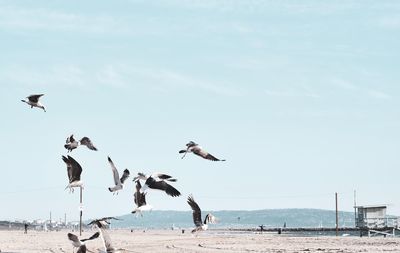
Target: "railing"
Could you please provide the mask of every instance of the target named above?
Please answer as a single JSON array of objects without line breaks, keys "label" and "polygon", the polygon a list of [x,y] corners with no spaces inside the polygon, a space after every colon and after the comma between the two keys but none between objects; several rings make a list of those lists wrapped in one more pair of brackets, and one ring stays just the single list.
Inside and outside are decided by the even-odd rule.
[{"label": "railing", "polygon": [[358,227],[377,228],[388,227],[399,228],[400,223],[399,218],[395,217],[388,217],[384,218],[365,218],[361,220],[357,220],[356,226]]}]

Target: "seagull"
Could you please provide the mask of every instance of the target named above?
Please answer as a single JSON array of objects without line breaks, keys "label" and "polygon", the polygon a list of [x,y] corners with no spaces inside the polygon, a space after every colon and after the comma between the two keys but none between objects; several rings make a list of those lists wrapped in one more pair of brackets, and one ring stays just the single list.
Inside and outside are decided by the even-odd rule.
[{"label": "seagull", "polygon": [[44,112],[46,112],[45,107],[39,102],[39,98],[45,94],[37,94],[35,95],[31,95],[26,98],[29,100],[21,100],[21,101],[26,103],[32,107],[30,108],[36,107],[40,108],[44,110]]},{"label": "seagull", "polygon": [[63,156],[62,157],[63,161],[66,163],[67,167],[68,176],[69,180],[69,183],[65,189],[69,188],[70,190],[70,192],[74,192],[74,187],[78,187],[83,188],[83,184],[81,180],[80,179],[82,171],[82,168],[78,162],[70,156],[68,155],[67,157]]},{"label": "seagull", "polygon": [[111,243],[111,239],[106,229],[106,227],[110,224],[110,220],[119,220],[119,219],[112,217],[103,217],[105,218],[97,219],[92,221],[87,225],[96,225],[99,231],[103,242],[104,250],[105,250],[104,253],[116,253],[121,251],[115,249],[112,245]]},{"label": "seagull", "polygon": [[87,249],[86,248],[85,241],[92,240],[98,238],[100,234],[101,233],[97,232],[94,234],[89,238],[88,239],[84,239],[80,240],[77,236],[71,233],[69,233],[67,234],[68,238],[72,244],[74,248],[78,248],[78,251],[75,253],[86,253]]},{"label": "seagull", "polygon": [[125,169],[121,178],[119,178],[119,174],[117,169],[112,161],[110,157],[108,157],[108,160],[111,166],[113,174],[115,186],[111,188],[110,186],[108,189],[109,191],[115,193],[119,194],[118,193],[119,190],[122,190],[124,182],[125,182],[128,177],[129,177],[130,173],[128,169]]},{"label": "seagull", "polygon": [[201,147],[196,143],[192,141],[190,141],[190,142],[186,144],[187,148],[186,150],[180,150],[179,153],[184,153],[183,157],[182,155],[182,160],[186,155],[187,153],[191,153],[191,152],[205,159],[213,161],[224,161],[226,160],[221,160],[217,158],[210,154]]},{"label": "seagull", "polygon": [[153,208],[152,206],[147,204],[145,199],[146,193],[142,192],[141,191],[142,186],[139,180],[137,180],[136,183],[136,191],[134,194],[134,201],[137,206],[132,212],[132,214],[139,213],[142,217],[142,211],[146,211],[154,209]]},{"label": "seagull", "polygon": [[154,173],[150,176],[148,176],[142,173],[138,173],[138,176],[135,177],[133,181],[136,181],[140,179],[145,180],[145,183],[141,190],[143,192],[145,192],[148,188],[153,189],[162,190],[160,191],[165,191],[167,195],[174,197],[180,196],[181,194],[179,191],[165,181],[176,182],[177,180],[168,175],[159,173]]},{"label": "seagull", "polygon": [[80,141],[75,140],[72,133],[72,135],[67,138],[66,143],[64,146],[68,151],[69,152],[70,152],[74,149],[75,149],[80,145],[84,145],[88,147],[91,150],[97,151],[97,149],[93,144],[91,140],[87,137],[83,137]]},{"label": "seagull", "polygon": [[199,231],[203,231],[208,229],[208,223],[213,224],[216,222],[216,218],[211,213],[207,214],[203,223],[201,216],[201,210],[197,203],[194,200],[193,196],[191,195],[189,195],[187,202],[190,206],[193,211],[193,220],[196,227],[196,228],[192,230],[192,233]]}]

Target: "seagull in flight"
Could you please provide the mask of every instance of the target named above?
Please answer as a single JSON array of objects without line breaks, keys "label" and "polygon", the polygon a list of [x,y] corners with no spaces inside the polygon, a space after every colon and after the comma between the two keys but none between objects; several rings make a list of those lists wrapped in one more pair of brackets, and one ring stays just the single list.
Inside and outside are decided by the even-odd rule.
[{"label": "seagull in flight", "polygon": [[73,246],[73,250],[78,247],[78,251],[75,253],[86,253],[87,249],[85,243],[85,241],[87,241],[95,239],[99,237],[100,233],[98,232],[97,232],[94,234],[89,238],[80,240],[77,236],[71,233],[68,233],[67,235],[69,240],[72,244]]},{"label": "seagull in flight", "polygon": [[105,251],[103,252],[102,250],[102,253],[113,253],[122,252],[119,250],[117,250],[112,246],[111,239],[106,229],[109,224],[110,226],[110,220],[119,220],[119,219],[112,217],[103,217],[105,218],[97,219],[92,221],[87,225],[95,225],[98,229],[103,242],[104,249]]},{"label": "seagull in flight", "polygon": [[212,214],[208,213],[205,218],[203,223],[201,215],[201,210],[197,203],[195,201],[192,195],[189,195],[187,202],[190,206],[193,212],[193,220],[196,227],[192,231],[192,233],[194,233],[198,231],[203,231],[208,229],[208,224],[213,224],[216,222],[216,218]]},{"label": "seagull in flight", "polygon": [[147,193],[141,191],[142,186],[141,185],[140,180],[137,180],[136,183],[136,191],[134,194],[134,201],[137,206],[132,212],[132,214],[138,213],[139,215],[139,212],[141,216],[143,216],[142,211],[146,211],[154,209],[153,208],[152,206],[147,204],[146,201],[145,197]]},{"label": "seagull in flight", "polygon": [[182,160],[186,155],[188,153],[193,153],[205,159],[213,161],[224,161],[226,160],[221,160],[215,157],[209,153],[196,143],[192,141],[191,141],[185,145],[187,146],[186,150],[180,150],[179,153],[184,153],[184,155],[182,156]]},{"label": "seagull in flight", "polygon": [[115,187],[109,187],[108,190],[114,194],[117,193],[118,195],[118,191],[123,189],[123,185],[127,178],[129,177],[130,173],[128,169],[125,169],[121,178],[119,178],[119,174],[118,171],[110,157],[108,157],[108,160],[111,166],[111,167],[113,174]]},{"label": "seagull in flight", "polygon": [[66,144],[63,146],[69,151],[67,152],[72,152],[72,150],[76,149],[79,145],[83,145],[87,146],[90,150],[97,151],[97,149],[93,144],[91,140],[87,137],[83,137],[80,141],[75,140],[73,134],[66,139]]},{"label": "seagull in flight", "polygon": [[136,181],[140,179],[144,180],[145,182],[144,186],[141,189],[142,192],[145,192],[148,188],[153,189],[160,190],[166,192],[166,194],[175,197],[182,195],[179,191],[165,181],[174,182],[178,181],[177,180],[168,175],[160,173],[153,173],[152,175],[148,176],[142,173],[138,173],[138,174],[134,179],[133,181]]},{"label": "seagull in flight", "polygon": [[65,189],[69,188],[72,193],[74,192],[74,187],[78,187],[83,188],[83,183],[81,180],[82,167],[81,166],[77,161],[70,156],[66,156],[68,157],[62,156],[63,161],[66,162],[69,181],[69,183]]},{"label": "seagull in flight", "polygon": [[35,107],[43,109],[44,112],[46,112],[44,105],[41,104],[39,100],[44,94],[34,94],[36,95],[31,95],[26,98],[29,100],[22,99],[24,100],[20,100],[31,106],[31,108]]}]

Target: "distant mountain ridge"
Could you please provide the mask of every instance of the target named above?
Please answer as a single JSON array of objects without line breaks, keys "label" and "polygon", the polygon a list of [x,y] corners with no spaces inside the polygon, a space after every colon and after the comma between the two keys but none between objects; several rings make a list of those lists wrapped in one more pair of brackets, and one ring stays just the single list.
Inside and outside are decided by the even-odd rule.
[{"label": "distant mountain ridge", "polygon": [[[335,211],[331,210],[311,209],[267,209],[263,210],[246,211],[234,210],[211,211],[218,219],[219,223],[211,226],[215,228],[254,228],[263,225],[269,227],[282,227],[285,222],[287,227],[335,227]],[[122,220],[112,222],[112,228],[137,228],[160,229],[167,229],[172,227],[181,228],[188,228],[193,227],[192,215],[192,211],[163,211],[158,210],[144,213],[142,217],[130,214],[117,217]],[[339,225],[342,227],[354,227],[354,212],[339,211]],[[202,211],[203,218],[210,211]]]}]

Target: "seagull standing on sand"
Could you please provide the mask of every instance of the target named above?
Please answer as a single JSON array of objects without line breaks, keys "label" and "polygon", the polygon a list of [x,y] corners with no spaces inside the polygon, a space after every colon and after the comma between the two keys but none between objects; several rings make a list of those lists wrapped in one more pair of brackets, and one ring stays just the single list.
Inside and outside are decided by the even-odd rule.
[{"label": "seagull standing on sand", "polygon": [[75,235],[71,233],[69,233],[67,234],[68,238],[72,244],[73,246],[73,252],[75,248],[78,248],[78,251],[75,253],[86,253],[87,249],[86,250],[86,246],[84,242],[87,241],[95,239],[99,237],[100,233],[98,232],[97,232],[91,236],[91,237],[87,239],[83,239],[81,240]]},{"label": "seagull standing on sand", "polygon": [[145,180],[145,183],[141,190],[143,192],[150,188],[151,189],[155,189],[160,190],[166,192],[166,194],[175,197],[182,195],[179,191],[165,181],[176,182],[177,180],[168,175],[159,173],[154,173],[150,176],[148,176],[142,173],[138,173],[138,174],[134,179],[133,181],[136,181],[140,179]]},{"label": "seagull standing on sand", "polygon": [[192,233],[199,231],[203,231],[208,229],[208,223],[213,224],[216,222],[216,218],[211,213],[207,214],[203,223],[201,215],[201,210],[197,203],[194,200],[194,199],[192,195],[189,195],[187,202],[190,206],[193,211],[193,220],[196,227],[196,228],[192,230]]},{"label": "seagull standing on sand", "polygon": [[118,171],[110,157],[108,157],[108,160],[111,166],[111,167],[113,174],[115,187],[110,187],[108,188],[110,192],[113,192],[113,194],[117,193],[118,195],[118,191],[123,189],[123,185],[127,178],[129,177],[130,173],[128,169],[125,169],[121,178],[119,178],[119,174]]},{"label": "seagull standing on sand", "polygon": [[106,229],[106,227],[110,224],[110,220],[114,219],[115,220],[119,220],[113,217],[104,217],[106,218],[97,219],[92,221],[87,225],[95,225],[98,229],[100,233],[103,243],[104,249],[105,251],[101,253],[116,253],[121,251],[115,249],[112,245],[111,243],[111,239]]},{"label": "seagull standing on sand", "polygon": [[142,213],[144,211],[152,210],[153,208],[152,206],[147,204],[145,198],[146,194],[145,192],[141,192],[141,188],[142,188],[141,184],[139,180],[137,180],[136,183],[136,191],[134,194],[134,201],[137,206],[132,212],[132,214],[138,213],[139,215],[139,212],[141,216],[143,216]]},{"label": "seagull standing on sand", "polygon": [[186,144],[187,148],[186,150],[180,150],[179,153],[184,153],[183,157],[182,155],[182,160],[186,155],[188,153],[193,153],[205,159],[213,161],[224,161],[226,160],[221,160],[217,158],[210,154],[206,151],[200,146],[196,143],[192,141],[190,141],[190,142]]},{"label": "seagull standing on sand", "polygon": [[97,149],[93,144],[91,140],[87,137],[83,137],[80,141],[76,141],[73,136],[73,134],[67,138],[66,143],[64,146],[68,151],[69,152],[70,152],[74,149],[76,149],[79,145],[83,145],[87,146],[90,150],[97,151]]},{"label": "seagull standing on sand", "polygon": [[66,163],[67,167],[68,176],[69,180],[69,183],[65,189],[69,188],[70,190],[70,192],[74,192],[74,187],[78,187],[83,188],[83,183],[80,179],[82,171],[82,168],[78,162],[70,156],[68,155],[67,157],[63,156],[62,157],[63,161]]},{"label": "seagull standing on sand", "polygon": [[45,107],[41,104],[39,100],[41,96],[45,95],[43,94],[38,94],[34,95],[31,95],[26,98],[29,100],[21,100],[21,101],[26,103],[31,106],[31,108],[35,107],[40,108],[44,110],[44,112],[46,112]]}]

